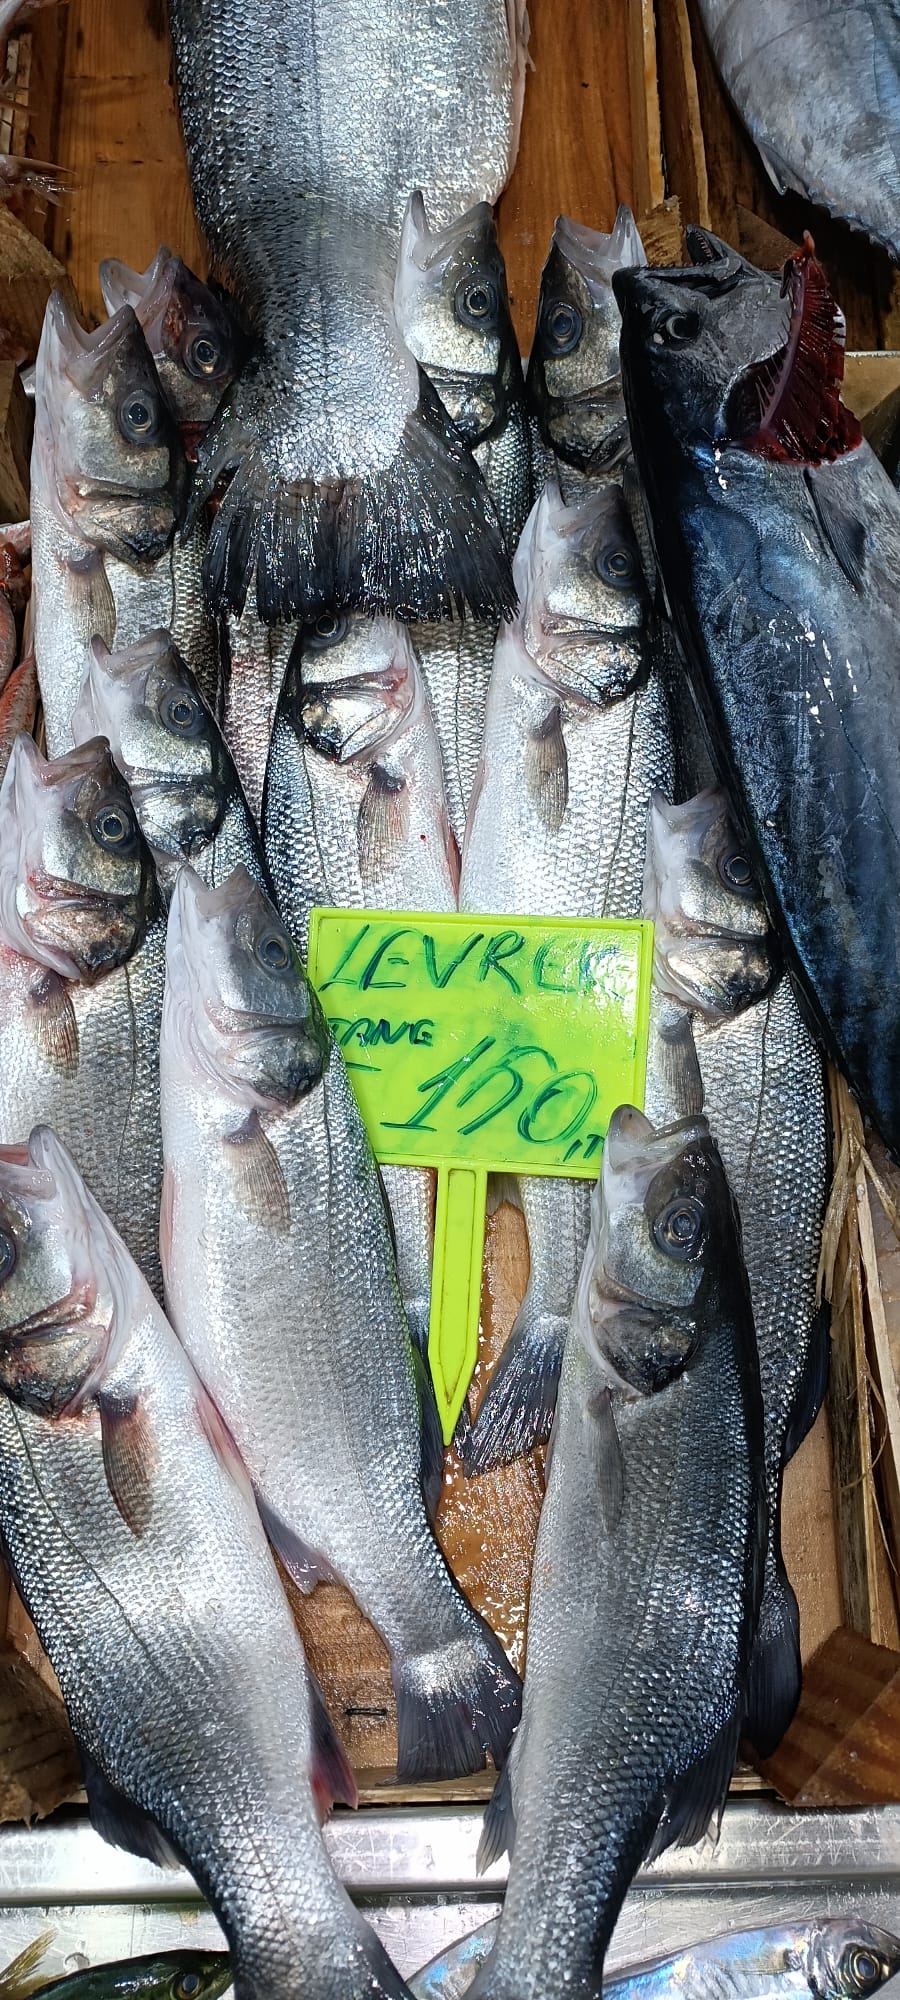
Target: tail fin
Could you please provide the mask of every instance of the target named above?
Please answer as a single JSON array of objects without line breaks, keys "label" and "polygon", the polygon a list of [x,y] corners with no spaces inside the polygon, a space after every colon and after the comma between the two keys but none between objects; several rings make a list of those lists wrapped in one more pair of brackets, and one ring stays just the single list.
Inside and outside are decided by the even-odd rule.
[{"label": "tail fin", "polygon": [[237,403],[229,398],[201,449],[191,519],[225,474],[233,475],[211,527],[203,582],[212,611],[241,611],[254,588],[259,617],[269,625],[339,607],[392,615],[403,620],[440,619],[468,611],[477,619],[498,621],[512,615],[516,602],[509,559],[497,515],[477,465],[456,434],[433,389],[420,371],[420,404],[406,419],[393,462],[362,477],[283,479],[266,448],[240,420]]},{"label": "tail fin", "polygon": [[398,1777],[402,1782],[458,1777],[483,1769],[488,1751],[498,1769],[503,1763],[521,1712],[522,1685],[497,1638],[485,1622],[472,1614],[462,1635],[432,1652],[394,1661],[392,1670],[398,1721]]},{"label": "tail fin", "polygon": [[799,1701],[802,1675],[799,1642],[799,1614],[797,1602],[779,1553],[774,1564],[768,1564],[756,1637],[751,1657],[743,1732],[759,1758],[765,1759],[773,1754],[792,1720]]},{"label": "tail fin", "polygon": [[563,1320],[551,1314],[527,1315],[527,1298],[505,1346],[465,1442],[464,1471],[470,1475],[486,1471],[516,1458],[549,1438],[555,1410],[566,1327]]}]

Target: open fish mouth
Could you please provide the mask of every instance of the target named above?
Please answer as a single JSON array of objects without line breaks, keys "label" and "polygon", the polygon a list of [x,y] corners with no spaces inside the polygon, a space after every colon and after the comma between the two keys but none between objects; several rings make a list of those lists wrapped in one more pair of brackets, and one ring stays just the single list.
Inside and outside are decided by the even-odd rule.
[{"label": "open fish mouth", "polygon": [[94,891],[62,879],[48,876],[39,870],[29,871],[26,878],[28,887],[42,907],[61,911],[90,912],[102,909],[125,912],[138,900],[134,893],[120,894],[103,890]]}]

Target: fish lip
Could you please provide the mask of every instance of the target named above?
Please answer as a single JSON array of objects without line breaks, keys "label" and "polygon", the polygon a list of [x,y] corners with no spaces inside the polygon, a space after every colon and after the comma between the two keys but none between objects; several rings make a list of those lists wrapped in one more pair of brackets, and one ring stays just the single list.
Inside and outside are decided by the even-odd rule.
[{"label": "fish lip", "polygon": [[216,1032],[226,1037],[238,1034],[283,1033],[295,1032],[303,1027],[303,1022],[288,1021],[281,1017],[244,1011],[207,1002],[205,1009],[207,1017]]},{"label": "fish lip", "polygon": [[115,909],[124,909],[135,900],[135,895],[101,891],[91,892],[59,878],[49,877],[39,870],[27,872],[26,880],[28,887],[43,906],[74,910],[92,910],[101,905]]}]

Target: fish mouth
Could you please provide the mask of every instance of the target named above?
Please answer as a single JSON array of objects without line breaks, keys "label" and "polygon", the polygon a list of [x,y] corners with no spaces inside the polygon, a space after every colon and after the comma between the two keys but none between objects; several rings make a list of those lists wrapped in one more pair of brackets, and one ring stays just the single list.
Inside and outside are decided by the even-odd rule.
[{"label": "fish mouth", "polygon": [[[307,683],[301,690],[300,712],[304,735],[313,748],[342,765],[381,751],[394,741],[410,717],[415,703],[415,683],[406,662],[393,665],[380,674],[360,675],[344,681]],[[372,698],[373,710],[342,735],[328,728],[328,717],[360,696]]]},{"label": "fish mouth", "polygon": [[42,907],[71,912],[86,912],[104,908],[114,912],[127,910],[136,900],[135,895],[101,891],[91,891],[80,885],[45,875],[41,869],[27,872],[27,886]]}]

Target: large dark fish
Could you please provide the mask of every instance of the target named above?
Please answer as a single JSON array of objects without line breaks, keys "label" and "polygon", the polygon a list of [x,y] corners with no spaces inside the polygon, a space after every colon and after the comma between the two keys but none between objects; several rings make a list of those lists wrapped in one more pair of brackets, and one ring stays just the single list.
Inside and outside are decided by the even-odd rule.
[{"label": "large dark fish", "polygon": [[699,10],[723,81],[778,191],[794,190],[884,245],[895,259],[900,255],[900,22],[894,0],[748,0],[699,0]]},{"label": "large dark fish", "polygon": [[533,1567],[523,1717],[510,1760],[487,1814],[479,1859],[488,1862],[513,1838],[508,1886],[494,1949],[471,1990],[481,2000],[535,2000],[566,1992],[585,2000],[600,1993],[605,1953],[627,1889],[643,1859],[672,1843],[698,1840],[724,1801],[738,1746],[761,1580],[765,1530],[762,1412],[751,1308],[736,1213],[719,1156],[702,1116],[656,1131],[640,1113],[625,1106],[610,1120],[591,1231],[563,1365],[550,1470]]},{"label": "large dark fish", "polygon": [[620,206],[612,233],[604,234],[563,216],[557,217],[550,252],[542,274],[538,309],[527,374],[527,395],[542,440],[552,462],[561,461],[556,469],[565,498],[573,497],[571,468],[595,478],[610,475],[628,454],[630,448],[619,361],[620,312],[612,290],[612,273],[624,266],[642,267],[646,262],[642,243],[630,209]]},{"label": "large dark fish", "polygon": [[397,327],[392,297],[401,221],[408,196],[420,188],[439,227],[478,201],[497,198],[515,155],[524,76],[524,0],[475,0],[423,10],[414,1],[366,13],[364,28],[353,0],[323,8],[307,0],[173,0],[170,15],[181,116],[197,213],[217,270],[248,314],[252,337],[249,357],[200,451],[197,504],[228,474],[234,475],[211,531],[205,578],[214,608],[241,611],[249,592],[266,622],[340,606],[436,618],[467,605],[477,616],[499,615],[511,605],[511,581],[499,526],[477,469]]},{"label": "large dark fish", "polygon": [[701,262],[688,269],[619,272],[614,282],[623,310],[623,368],[633,443],[649,506],[658,563],[696,692],[770,909],[814,1023],[892,1151],[900,1155],[900,738],[897,722],[900,634],[900,497],[839,399],[844,329],[810,246],[789,261],[784,287],[698,231],[690,237]]}]

